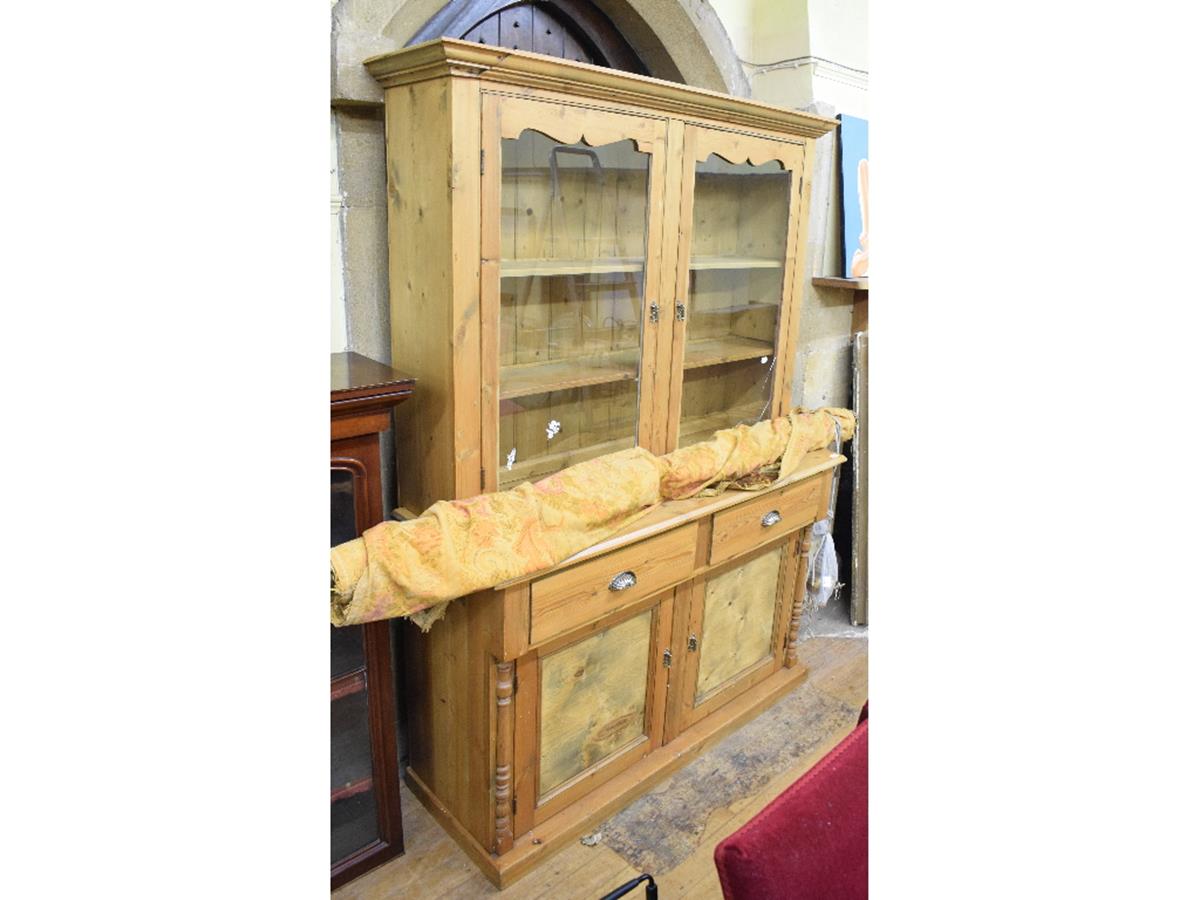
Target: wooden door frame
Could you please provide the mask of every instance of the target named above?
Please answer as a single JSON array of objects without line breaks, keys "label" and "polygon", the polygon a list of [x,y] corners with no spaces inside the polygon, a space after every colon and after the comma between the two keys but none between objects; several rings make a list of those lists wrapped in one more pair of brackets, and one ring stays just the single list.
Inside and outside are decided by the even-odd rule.
[{"label": "wooden door frame", "polygon": [[666,326],[667,306],[662,304],[657,322],[652,321],[651,308],[661,290],[664,255],[662,245],[668,225],[666,194],[669,188],[668,118],[535,96],[516,96],[500,91],[482,90],[481,95],[480,271],[481,385],[481,483],[484,493],[498,490],[500,249],[500,221],[502,141],[531,128],[562,144],[586,143],[594,147],[622,140],[633,140],[639,152],[650,154],[647,188],[646,258],[643,276],[636,445],[661,454],[664,441],[662,430],[667,384],[659,385],[656,375],[671,352],[671,330]]},{"label": "wooden door frame", "polygon": [[687,309],[696,177],[696,165],[715,153],[734,165],[747,162],[756,166],[770,160],[778,160],[791,175],[788,204],[788,233],[785,239],[785,257],[775,344],[775,367],[771,388],[770,416],[775,417],[785,414],[790,407],[790,392],[795,344],[791,332],[798,312],[803,280],[797,276],[797,268],[803,268],[807,210],[809,141],[791,142],[764,135],[729,130],[692,122],[681,123],[681,136],[679,204],[675,219],[678,238],[675,257],[674,290],[672,300],[672,350],[666,408],[666,453],[677,448],[680,427],[687,319],[681,320],[674,315],[674,305],[681,304]]}]

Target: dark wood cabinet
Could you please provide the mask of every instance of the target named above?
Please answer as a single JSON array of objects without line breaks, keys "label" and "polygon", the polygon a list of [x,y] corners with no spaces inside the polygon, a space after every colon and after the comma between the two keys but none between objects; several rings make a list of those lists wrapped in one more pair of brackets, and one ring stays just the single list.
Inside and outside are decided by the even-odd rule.
[{"label": "dark wood cabinet", "polygon": [[[396,735],[395,672],[388,621],[331,629],[331,887],[336,888],[403,851]],[[331,546],[352,539],[383,519],[380,436],[390,425],[390,410],[412,393],[414,381],[384,365],[354,353],[331,354]]]}]

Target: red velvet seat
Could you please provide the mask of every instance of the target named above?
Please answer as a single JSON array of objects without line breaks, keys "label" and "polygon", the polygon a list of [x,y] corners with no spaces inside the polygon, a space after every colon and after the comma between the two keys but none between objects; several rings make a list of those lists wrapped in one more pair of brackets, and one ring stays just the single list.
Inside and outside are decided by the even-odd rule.
[{"label": "red velvet seat", "polygon": [[725,900],[857,900],[867,897],[867,722],[864,708],[860,723],[842,742],[745,825],[717,845],[714,856]]}]

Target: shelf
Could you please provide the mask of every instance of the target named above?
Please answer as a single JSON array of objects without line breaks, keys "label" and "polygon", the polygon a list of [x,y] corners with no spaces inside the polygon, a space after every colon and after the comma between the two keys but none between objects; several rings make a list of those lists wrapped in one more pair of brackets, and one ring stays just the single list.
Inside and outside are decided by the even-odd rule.
[{"label": "shelf", "polygon": [[774,355],[774,346],[772,342],[736,336],[725,337],[687,343],[684,358],[684,366],[686,370],[763,357],[770,357]]},{"label": "shelf", "polygon": [[728,269],[777,269],[782,267],[783,261],[779,259],[742,256],[704,256],[692,258],[689,263],[689,268],[694,271]]},{"label": "shelf", "polygon": [[500,263],[500,273],[502,278],[596,274],[630,272],[641,272],[645,266],[645,258],[592,258],[561,259],[541,258],[517,259],[503,259]]},{"label": "shelf", "polygon": [[356,671],[340,676],[331,682],[331,702],[336,701],[360,692],[366,689],[367,681],[365,665]]},{"label": "shelf", "polygon": [[678,446],[682,447],[708,439],[718,430],[731,427],[742,421],[757,422],[764,405],[756,402],[720,412],[698,417],[683,418],[680,423]]},{"label": "shelf", "polygon": [[628,435],[597,444],[542,455],[530,460],[514,464],[511,470],[501,465],[498,471],[498,490],[507,490],[526,481],[536,481],[571,465],[633,446],[632,427]]},{"label": "shelf", "polygon": [[868,278],[813,277],[812,282],[815,286],[837,289],[856,290],[868,291]]},{"label": "shelf", "polygon": [[[562,258],[504,259],[500,260],[500,276],[504,278],[599,274],[629,272],[641,272],[645,266],[645,259],[628,257],[608,258]],[[777,269],[782,267],[783,260],[763,257],[714,255],[694,257],[689,261],[689,268],[694,271],[711,270],[763,269]]]},{"label": "shelf", "polygon": [[591,385],[633,380],[638,377],[639,349],[633,348],[572,359],[500,367],[499,399],[512,399]]},{"label": "shelf", "polygon": [[371,790],[374,784],[374,779],[368,776],[331,790],[331,804]]},{"label": "shelf", "polygon": [[[592,385],[634,380],[638,377],[639,350],[633,348],[572,359],[500,367],[500,400],[513,399]],[[736,336],[718,338],[688,343],[684,363],[685,370],[774,355],[772,342]]]}]

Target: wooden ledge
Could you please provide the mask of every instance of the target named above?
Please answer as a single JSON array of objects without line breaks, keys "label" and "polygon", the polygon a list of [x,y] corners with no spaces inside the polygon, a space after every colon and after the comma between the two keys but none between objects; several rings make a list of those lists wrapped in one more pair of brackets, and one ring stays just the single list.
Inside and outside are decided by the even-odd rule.
[{"label": "wooden ledge", "polygon": [[817,276],[819,277],[813,277],[812,282],[815,286],[837,289],[857,290],[868,291],[868,278],[846,278]]}]

